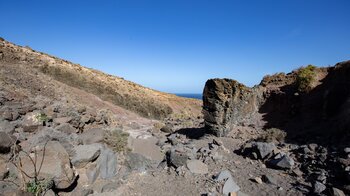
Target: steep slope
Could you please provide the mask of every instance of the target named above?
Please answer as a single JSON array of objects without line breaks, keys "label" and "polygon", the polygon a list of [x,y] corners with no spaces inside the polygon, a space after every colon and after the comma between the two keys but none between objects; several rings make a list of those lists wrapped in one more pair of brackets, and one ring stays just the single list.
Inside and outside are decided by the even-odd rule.
[{"label": "steep slope", "polygon": [[[22,47],[3,40],[0,43],[0,54],[1,80],[10,85],[14,85],[32,93],[42,95],[43,93],[50,96],[57,96],[57,90],[62,82],[66,85],[92,94],[104,100],[112,103],[123,108],[134,112],[144,117],[156,119],[162,119],[173,114],[181,114],[184,116],[198,116],[201,112],[201,101],[191,99],[181,98],[171,94],[164,93],[147,88],[121,78],[110,75],[69,62],[43,53],[35,51],[28,47]],[[51,82],[56,84],[49,84]]]}]

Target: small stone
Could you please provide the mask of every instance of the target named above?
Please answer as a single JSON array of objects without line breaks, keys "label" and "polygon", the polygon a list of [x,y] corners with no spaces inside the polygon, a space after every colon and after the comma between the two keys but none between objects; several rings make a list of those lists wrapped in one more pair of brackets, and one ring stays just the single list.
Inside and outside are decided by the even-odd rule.
[{"label": "small stone", "polygon": [[0,153],[6,153],[10,152],[11,147],[12,147],[16,140],[16,138],[15,137],[4,132],[0,132]]},{"label": "small stone", "polygon": [[169,126],[165,126],[163,127],[159,130],[165,133],[172,133],[173,132],[171,128]]},{"label": "small stone", "polygon": [[344,152],[348,154],[349,152],[350,154],[350,147],[346,147],[348,148],[344,148]]},{"label": "small stone", "polygon": [[0,120],[0,132],[4,132],[9,134],[13,134],[15,130],[15,126],[8,121],[5,120],[3,121]]},{"label": "small stone", "polygon": [[73,119],[70,117],[61,117],[59,118],[54,118],[53,121],[54,123],[60,125],[58,124],[68,123]]},{"label": "small stone", "polygon": [[334,187],[332,189],[332,196],[345,196],[345,193],[341,190]]},{"label": "small stone", "polygon": [[239,186],[237,185],[233,179],[232,175],[231,175],[230,171],[226,170],[222,171],[216,176],[214,180],[218,182],[221,181],[225,181],[223,188],[223,192],[221,192],[225,195],[229,195],[232,192],[236,192],[240,190]]},{"label": "small stone", "polygon": [[188,160],[188,156],[185,153],[181,152],[176,152],[174,149],[167,152],[168,156],[167,155],[168,164],[169,164],[175,167],[176,168],[180,167],[186,164],[187,160]]},{"label": "small stone", "polygon": [[320,182],[316,181],[314,184],[313,189],[314,187],[314,193],[320,194],[321,193],[326,189],[326,186]]},{"label": "small stone", "polygon": [[277,191],[278,190],[279,191],[283,191],[284,190],[283,187],[278,187]]},{"label": "small stone", "polygon": [[100,143],[104,141],[105,137],[105,135],[106,131],[104,129],[96,128],[92,128],[90,129],[84,130],[84,132],[79,136],[83,142],[83,144],[87,144]]},{"label": "small stone", "polygon": [[218,146],[222,146],[224,144],[222,142],[216,139],[213,139],[212,143]]},{"label": "small stone", "polygon": [[315,152],[317,147],[318,147],[318,145],[314,143],[309,144],[308,146],[310,150]]},{"label": "small stone", "polygon": [[298,168],[297,168],[292,171],[295,176],[299,176],[299,177],[303,175],[303,172]]},{"label": "small stone", "polygon": [[74,133],[76,133],[76,129],[74,127],[67,123],[63,123],[58,126],[54,128],[56,129],[56,130],[61,132],[69,134]]},{"label": "small stone", "polygon": [[291,158],[287,155],[284,156],[280,159],[276,161],[275,166],[276,166],[283,169],[291,169],[294,165],[295,164],[293,159]]},{"label": "small stone", "polygon": [[190,160],[188,161],[187,162],[187,167],[190,171],[191,173],[198,174],[204,174],[208,173],[208,166],[201,161],[199,160]]},{"label": "small stone", "polygon": [[277,185],[277,183],[276,179],[272,176],[268,174],[262,176],[262,180],[266,183],[270,184]]},{"label": "small stone", "polygon": [[75,167],[79,167],[80,168],[86,166],[87,164],[88,163],[94,160],[100,155],[101,149],[101,145],[99,144],[91,144],[89,145],[81,145],[77,146],[74,148],[75,152],[75,156],[73,157],[71,162]]},{"label": "small stone", "polygon": [[258,158],[258,157],[257,153],[253,152],[252,151],[252,155],[251,153],[253,159],[257,160]]},{"label": "small stone", "polygon": [[12,117],[13,119],[12,114],[10,111],[5,111],[5,113],[4,111],[2,115],[3,119],[7,120],[12,121]]},{"label": "small stone", "polygon": [[263,182],[261,178],[260,177],[256,177],[252,180],[259,184],[262,184]]},{"label": "small stone", "polygon": [[274,144],[273,143],[257,142],[253,145],[256,149],[260,159],[266,159],[271,153],[272,155],[273,150],[276,148]]},{"label": "small stone", "polygon": [[78,113],[82,113],[86,112],[86,107],[84,106],[79,106],[78,110],[77,108]]}]

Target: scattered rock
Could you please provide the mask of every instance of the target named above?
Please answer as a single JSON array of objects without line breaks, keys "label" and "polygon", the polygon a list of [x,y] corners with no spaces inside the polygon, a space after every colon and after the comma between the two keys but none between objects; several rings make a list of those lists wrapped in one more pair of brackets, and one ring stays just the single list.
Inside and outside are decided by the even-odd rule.
[{"label": "scattered rock", "polygon": [[346,147],[348,148],[344,148],[344,152],[347,154],[349,154],[350,152],[350,147]]},{"label": "scattered rock", "polygon": [[231,193],[234,192],[238,192],[240,189],[238,185],[235,182],[230,172],[231,171],[225,170],[223,171],[222,171],[213,179],[217,182],[224,181],[224,185],[222,191],[223,194],[227,196]]},{"label": "scattered rock", "polygon": [[60,125],[61,124],[68,123],[73,119],[70,117],[61,117],[59,118],[54,118],[53,121],[54,123]]},{"label": "scattered rock", "polygon": [[254,181],[259,184],[262,184],[263,182],[261,178],[260,177],[256,177],[252,179]]},{"label": "scattered rock", "polygon": [[332,196],[345,196],[345,193],[341,190],[334,187],[332,189]]},{"label": "scattered rock", "polygon": [[[42,160],[44,161],[41,167],[39,178],[52,179],[56,188],[59,189],[65,189],[71,186],[74,182],[76,178],[75,172],[71,166],[70,160],[68,154],[62,145],[57,141],[49,141],[45,147],[41,145],[41,149],[37,151],[37,166],[35,167],[39,168]],[[34,164],[24,164],[23,169],[28,175],[33,175],[34,169]],[[25,155],[21,155],[22,162],[30,163],[29,158]],[[30,156],[34,156],[32,153]]]},{"label": "scattered rock", "polygon": [[101,193],[110,192],[117,190],[120,186],[120,185],[114,182],[109,182],[111,183],[108,183],[104,185],[103,186],[101,190]]},{"label": "scattered rock", "polygon": [[152,161],[141,155],[137,153],[129,153],[127,157],[126,162],[127,167],[131,170],[136,170],[140,172],[143,172],[153,167]]},{"label": "scattered rock", "polygon": [[176,168],[180,167],[186,164],[187,160],[188,160],[188,156],[183,152],[178,152],[174,149],[173,149],[167,152],[167,158],[168,164],[174,166]]},{"label": "scattered rock", "polygon": [[22,121],[23,131],[26,132],[32,132],[36,131],[39,127],[43,125],[43,119],[40,119],[40,117],[41,113],[37,112],[30,112],[25,115]]},{"label": "scattered rock", "polygon": [[159,130],[165,133],[172,133],[173,132],[171,127],[167,126],[164,126]]},{"label": "scattered rock", "polygon": [[101,150],[101,153],[97,161],[97,168],[99,168],[100,177],[103,179],[107,179],[111,178],[115,176],[117,172],[117,159],[116,155],[113,151],[108,148],[103,148],[105,149]]},{"label": "scattered rock", "polygon": [[289,155],[285,155],[281,158],[276,160],[272,160],[271,163],[275,166],[282,169],[291,169],[294,165],[295,164],[293,159],[288,156]]},{"label": "scattered rock", "polygon": [[4,121],[0,121],[0,132],[4,132],[9,134],[13,134],[15,130],[15,125],[11,124],[9,121],[3,120]]},{"label": "scattered rock", "polygon": [[257,142],[253,144],[253,147],[255,147],[256,151],[257,152],[260,159],[264,159],[268,158],[268,156],[272,154],[273,150],[277,149],[276,148],[276,147],[273,143]]},{"label": "scattered rock", "polygon": [[262,178],[263,181],[268,184],[277,185],[277,181],[272,175],[266,174],[267,175],[263,175]]},{"label": "scattered rock", "polygon": [[89,145],[81,145],[74,147],[75,152],[75,156],[73,157],[71,162],[72,162],[73,165],[78,168],[81,168],[85,166],[90,162],[91,162],[97,158],[100,155],[101,149],[102,148],[100,144],[91,144]]},{"label": "scattered rock", "polygon": [[3,120],[4,119],[10,121],[14,120],[13,119],[12,114],[10,111],[6,111],[2,113]]},{"label": "scattered rock", "polygon": [[188,160],[187,163],[187,167],[190,171],[191,173],[198,174],[207,174],[208,172],[208,166],[206,164],[199,160]]},{"label": "scattered rock", "polygon": [[105,134],[105,130],[100,128],[92,128],[90,129],[84,130],[84,131],[80,136],[84,144],[88,144],[99,143],[104,141]]},{"label": "scattered rock", "polygon": [[0,132],[0,153],[6,153],[10,152],[11,148],[14,144],[16,142],[16,138],[15,137],[8,134],[4,132]]},{"label": "scattered rock", "polygon": [[65,133],[69,134],[73,133],[76,133],[76,129],[69,124],[67,123],[63,123],[58,126],[54,128],[57,129],[55,130]]},{"label": "scattered rock", "polygon": [[296,168],[292,171],[295,176],[299,176],[299,177],[303,175],[303,172],[298,168]]},{"label": "scattered rock", "polygon": [[326,189],[326,186],[320,182],[316,181],[313,186],[313,189],[314,193],[320,194],[321,193]]}]

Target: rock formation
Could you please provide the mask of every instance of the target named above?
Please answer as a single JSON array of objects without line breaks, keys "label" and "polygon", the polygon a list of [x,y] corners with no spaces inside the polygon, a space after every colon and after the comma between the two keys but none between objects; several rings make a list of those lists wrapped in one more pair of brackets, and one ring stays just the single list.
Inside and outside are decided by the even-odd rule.
[{"label": "rock formation", "polygon": [[298,80],[304,68],[301,68],[288,74],[281,73],[264,77],[260,84],[251,88],[245,86],[233,80],[227,79],[211,79],[207,81],[204,89],[203,102],[205,125],[207,130],[218,136],[225,136],[234,126],[245,125],[251,125],[262,128],[278,128],[286,131],[290,136],[309,133],[313,135],[329,135],[330,133],[334,136],[348,134],[349,125],[350,121],[348,117],[350,110],[350,61],[337,63],[334,67],[320,68],[314,68],[310,66],[312,77],[309,83],[309,89],[304,91],[300,91],[300,80]]}]

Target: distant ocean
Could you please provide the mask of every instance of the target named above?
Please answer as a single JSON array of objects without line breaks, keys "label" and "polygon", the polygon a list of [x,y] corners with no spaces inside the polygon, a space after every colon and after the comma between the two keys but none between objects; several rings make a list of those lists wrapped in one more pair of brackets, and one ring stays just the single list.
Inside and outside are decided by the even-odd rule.
[{"label": "distant ocean", "polygon": [[179,93],[181,94],[176,94],[176,95],[181,97],[192,98],[202,100],[202,94],[196,94],[182,93],[183,94]]}]

